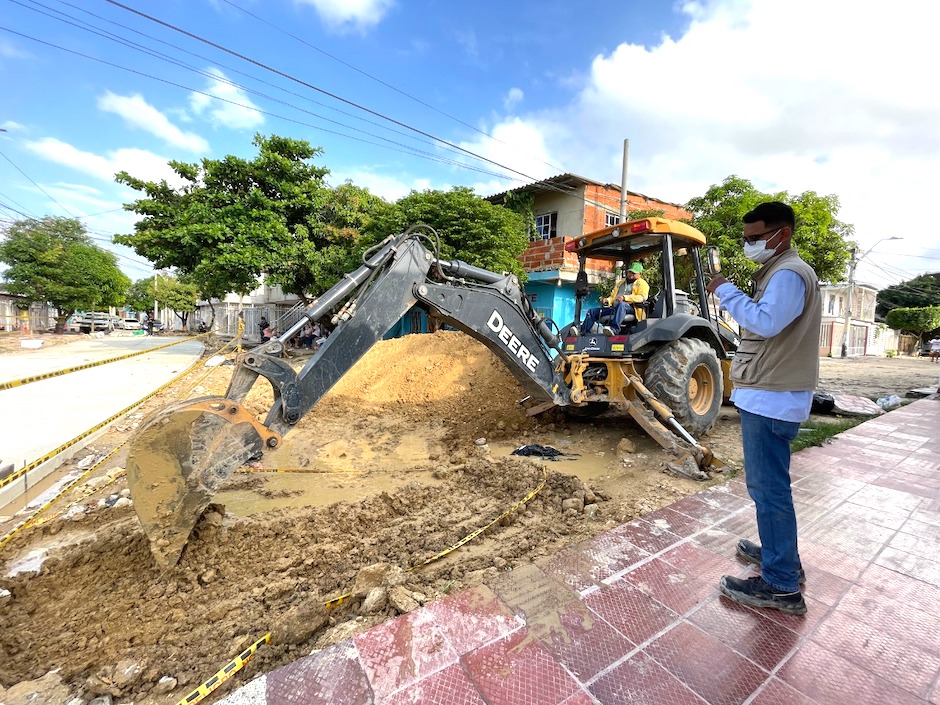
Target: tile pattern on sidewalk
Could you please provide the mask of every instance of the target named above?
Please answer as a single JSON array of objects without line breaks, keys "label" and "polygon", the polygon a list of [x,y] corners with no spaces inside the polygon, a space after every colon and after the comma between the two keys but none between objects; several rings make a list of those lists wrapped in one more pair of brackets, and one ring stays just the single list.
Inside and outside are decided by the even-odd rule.
[{"label": "tile pattern on sidewalk", "polygon": [[455,594],[260,677],[221,701],[227,705],[358,703],[365,705],[582,705],[594,704],[709,705],[940,705],[940,484],[940,401],[930,397],[855,427],[823,447],[808,449],[793,456],[793,491],[799,519],[808,613],[801,617],[742,607],[719,595],[716,584],[721,575],[751,576],[753,570],[734,559],[737,538],[757,538],[752,506],[741,478],[679,501],[543,561],[502,574],[490,584]]}]

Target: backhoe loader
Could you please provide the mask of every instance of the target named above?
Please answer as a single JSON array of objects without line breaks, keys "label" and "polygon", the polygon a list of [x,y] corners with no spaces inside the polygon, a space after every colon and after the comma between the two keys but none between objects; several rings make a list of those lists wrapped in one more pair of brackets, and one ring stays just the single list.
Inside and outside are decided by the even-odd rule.
[{"label": "backhoe loader", "polygon": [[[530,414],[556,407],[591,412],[613,406],[628,413],[677,460],[669,465],[700,479],[723,464],[694,439],[715,423],[722,398],[727,365],[737,341],[734,334],[720,326],[707,307],[700,253],[706,238],[688,225],[659,218],[649,218],[602,230],[567,243],[578,259],[576,318],[589,294],[586,267],[596,259],[623,263],[660,254],[664,290],[647,319],[626,330],[579,335],[573,321],[562,329],[535,311],[515,275],[493,272],[456,260],[442,260],[436,233],[425,225],[388,238],[363,254],[363,264],[308,306],[299,322],[278,337],[239,355],[225,396],[178,402],[148,416],[130,443],[127,476],[135,508],[158,564],[167,568],[177,562],[195,524],[223,482],[236,469],[281,445],[284,435],[318,403],[325,393],[413,307],[479,340],[501,360],[524,388]],[[307,324],[331,313],[335,330],[298,373],[283,357],[286,343]],[[690,258],[701,305],[696,313],[680,302],[674,284],[674,249],[679,248]],[[274,401],[264,420],[256,419],[242,404],[260,376],[273,387]]]}]

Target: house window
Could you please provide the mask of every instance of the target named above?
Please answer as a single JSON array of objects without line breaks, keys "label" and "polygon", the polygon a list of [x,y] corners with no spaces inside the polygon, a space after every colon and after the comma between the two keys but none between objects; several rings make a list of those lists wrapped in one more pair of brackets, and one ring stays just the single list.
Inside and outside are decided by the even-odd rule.
[{"label": "house window", "polygon": [[557,236],[557,212],[544,214],[535,216],[535,230],[533,240],[542,240],[551,238]]},{"label": "house window", "polygon": [[619,214],[605,213],[605,227],[608,227],[619,224],[621,222]]}]

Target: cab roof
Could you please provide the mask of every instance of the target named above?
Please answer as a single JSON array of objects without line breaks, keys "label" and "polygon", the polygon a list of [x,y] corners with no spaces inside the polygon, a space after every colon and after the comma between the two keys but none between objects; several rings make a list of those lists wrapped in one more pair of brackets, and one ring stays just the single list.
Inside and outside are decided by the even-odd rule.
[{"label": "cab roof", "polygon": [[661,248],[663,235],[670,234],[676,247],[705,245],[706,241],[705,234],[685,222],[657,217],[650,217],[626,222],[601,229],[574,239],[566,245],[566,250],[585,254],[593,258],[619,260],[630,259],[630,254]]}]

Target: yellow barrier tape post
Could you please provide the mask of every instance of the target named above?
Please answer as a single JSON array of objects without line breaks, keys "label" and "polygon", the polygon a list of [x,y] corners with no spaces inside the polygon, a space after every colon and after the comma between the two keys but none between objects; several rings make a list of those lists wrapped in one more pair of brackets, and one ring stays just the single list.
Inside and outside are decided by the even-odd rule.
[{"label": "yellow barrier tape post", "polygon": [[177,705],[194,705],[202,701],[244,667],[251,659],[261,646],[270,642],[271,634],[267,633],[233,659],[209,679],[199,686],[184,698],[178,701]]}]

